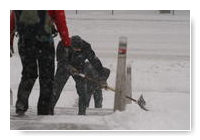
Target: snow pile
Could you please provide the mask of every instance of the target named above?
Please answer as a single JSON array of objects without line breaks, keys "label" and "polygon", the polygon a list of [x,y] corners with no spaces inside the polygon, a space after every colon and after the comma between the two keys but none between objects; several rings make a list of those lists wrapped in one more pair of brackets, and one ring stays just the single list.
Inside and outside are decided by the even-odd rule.
[{"label": "snow pile", "polygon": [[190,116],[188,113],[184,113],[190,111],[188,99],[189,99],[189,95],[180,93],[179,94],[175,93],[165,93],[164,95],[160,95],[160,93],[152,92],[153,93],[144,94],[145,99],[147,102],[147,107],[150,111],[145,111],[141,110],[138,105],[134,104],[131,104],[127,105],[126,110],[123,112],[116,112],[112,115],[108,116],[106,116],[106,121],[108,122],[109,126],[111,129],[132,130],[188,130],[190,127],[190,122],[187,120],[190,120]]},{"label": "snow pile", "polygon": [[11,123],[12,129],[37,129],[42,130],[40,129],[67,130],[188,130],[190,127],[190,114],[187,112],[190,112],[190,106],[188,101],[189,97],[189,94],[179,93],[173,93],[169,92],[162,94],[155,92],[151,92],[143,94],[147,103],[147,107],[150,111],[145,111],[140,108],[137,104],[133,103],[126,106],[126,110],[122,112],[117,111],[112,114],[112,110],[107,110],[107,114],[105,109],[97,109],[99,110],[89,109],[87,111],[87,116],[77,116],[77,108],[71,109],[56,109],[56,115],[52,116],[43,116],[38,117],[33,113],[37,111],[36,110],[27,113],[28,117],[24,119],[20,124],[19,121],[12,121]]}]

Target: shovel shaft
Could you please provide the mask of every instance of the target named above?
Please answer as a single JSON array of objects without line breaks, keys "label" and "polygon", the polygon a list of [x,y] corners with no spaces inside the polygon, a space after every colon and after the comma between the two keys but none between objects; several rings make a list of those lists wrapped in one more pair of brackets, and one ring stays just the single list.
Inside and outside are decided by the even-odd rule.
[{"label": "shovel shaft", "polygon": [[107,86],[106,90],[110,90],[115,92],[115,89],[111,87]]},{"label": "shovel shaft", "polygon": [[[133,98],[126,95],[124,95],[124,97],[130,100],[131,100],[140,106],[143,110],[147,111],[149,110],[145,108],[145,105],[139,103],[140,101],[139,100],[140,98],[137,100]],[[85,75],[86,74],[79,73],[81,74],[77,74],[80,76],[87,79],[87,80],[92,81],[98,84],[100,83],[96,80],[92,78]],[[104,89],[109,90],[110,90],[114,92],[117,91],[113,88],[108,86]]]},{"label": "shovel shaft", "polygon": [[[77,74],[80,76],[87,79],[88,80],[94,82],[98,84],[100,84],[98,81],[92,78],[85,75],[85,74],[79,73],[81,74]],[[104,89],[114,91],[115,93],[115,89],[111,87],[108,86]]]},{"label": "shovel shaft", "polygon": [[126,98],[131,100],[137,103],[137,100],[125,95]]}]

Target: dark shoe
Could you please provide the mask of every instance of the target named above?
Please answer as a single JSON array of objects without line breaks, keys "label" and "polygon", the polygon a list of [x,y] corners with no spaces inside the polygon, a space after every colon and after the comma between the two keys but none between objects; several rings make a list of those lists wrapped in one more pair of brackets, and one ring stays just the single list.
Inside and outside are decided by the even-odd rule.
[{"label": "dark shoe", "polygon": [[37,113],[37,115],[48,115],[48,111],[41,110],[43,111],[39,110]]},{"label": "dark shoe", "polygon": [[53,113],[53,108],[44,107],[40,107],[40,109],[38,106],[37,115],[53,115],[54,111]]},{"label": "dark shoe", "polygon": [[54,115],[54,111],[50,111],[52,112],[48,112],[48,115]]},{"label": "dark shoe", "polygon": [[52,106],[48,111],[48,115],[54,115],[54,108]]},{"label": "dark shoe", "polygon": [[25,115],[25,112],[20,110],[16,110],[17,117],[18,115],[20,117]]},{"label": "dark shoe", "polygon": [[54,112],[50,111],[46,112],[38,112],[37,115],[54,115]]},{"label": "dark shoe", "polygon": [[86,115],[86,113],[84,112],[78,112],[78,115]]},{"label": "dark shoe", "polygon": [[95,108],[102,108],[102,105],[96,105]]},{"label": "dark shoe", "polygon": [[95,102],[95,108],[102,108],[102,102]]},{"label": "dark shoe", "polygon": [[79,108],[78,115],[86,115],[86,108]]}]

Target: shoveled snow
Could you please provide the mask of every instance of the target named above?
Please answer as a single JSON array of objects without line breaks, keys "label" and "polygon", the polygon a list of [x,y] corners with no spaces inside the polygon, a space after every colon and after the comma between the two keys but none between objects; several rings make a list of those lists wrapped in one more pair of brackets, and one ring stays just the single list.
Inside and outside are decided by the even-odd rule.
[{"label": "shoveled snow", "polygon": [[[68,28],[71,35],[79,35],[91,44],[97,55],[102,61],[103,65],[111,69],[111,74],[108,80],[110,86],[115,87],[115,82],[117,58],[118,40],[120,36],[128,36],[128,49],[127,64],[132,65],[132,96],[137,99],[141,93],[143,94],[150,111],[146,112],[142,110],[134,103],[126,106],[126,110],[122,112],[117,111],[112,114],[100,115],[92,115],[88,111],[86,116],[79,116],[74,114],[70,115],[66,113],[60,114],[53,116],[45,116],[40,119],[41,124],[37,127],[37,124],[34,129],[52,129],[52,126],[42,127],[42,124],[60,124],[67,125],[62,129],[88,129],[133,130],[190,130],[190,44],[190,20],[188,12],[183,11],[183,14],[171,15],[166,14],[162,15],[155,12],[139,14],[139,13],[133,14],[117,13],[113,15],[97,13],[91,14],[86,13],[76,15],[71,11],[66,11]],[[77,100],[78,96],[75,89],[74,80],[70,78],[65,87],[58,102],[57,107],[64,107],[71,108],[77,106]],[[16,102],[17,90],[20,80],[21,64],[18,53],[16,52],[10,61],[11,71],[11,75],[10,84],[14,94],[14,103]],[[114,99],[114,92],[103,90],[104,97],[103,104],[103,109],[113,109]],[[29,107],[36,108],[39,92],[39,86],[37,81],[30,96],[29,103]],[[19,121],[16,122],[11,119],[11,127],[19,129]],[[90,108],[94,108],[94,103],[92,99]],[[71,123],[77,127],[66,127]],[[17,44],[15,39],[15,52],[17,49]],[[54,41],[57,44],[59,37]],[[33,114],[37,118],[35,111]],[[32,120],[32,124],[36,123]],[[12,114],[15,111],[11,110]]]}]

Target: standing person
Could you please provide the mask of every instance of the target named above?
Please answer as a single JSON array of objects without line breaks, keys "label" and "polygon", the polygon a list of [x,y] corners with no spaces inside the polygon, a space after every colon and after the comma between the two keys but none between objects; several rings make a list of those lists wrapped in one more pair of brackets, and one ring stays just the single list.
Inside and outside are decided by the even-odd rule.
[{"label": "standing person", "polygon": [[63,88],[70,76],[72,76],[75,81],[76,85],[76,89],[79,96],[79,100],[78,105],[79,106],[78,115],[85,115],[86,113],[86,105],[87,107],[86,98],[86,94],[87,90],[86,85],[86,79],[78,75],[78,73],[82,73],[84,68],[85,60],[88,60],[95,69],[99,74],[101,78],[100,82],[101,84],[101,88],[106,88],[107,86],[106,79],[104,75],[104,70],[102,65],[99,59],[95,54],[95,53],[92,49],[90,44],[82,39],[81,37],[77,36],[72,36],[71,39],[71,47],[65,48],[62,43],[63,42],[59,42],[57,49],[57,62],[58,60],[57,66],[57,70],[55,75],[54,86],[54,90],[52,98],[52,107],[56,107],[55,106],[59,98]]},{"label": "standing person", "polygon": [[55,53],[54,44],[52,34],[52,24],[55,24],[62,39],[63,44],[66,48],[70,46],[70,40],[66,23],[65,14],[63,10],[15,10],[11,12],[10,23],[10,46],[13,46],[14,33],[17,32],[19,37],[18,46],[19,54],[21,59],[22,67],[22,75],[18,90],[16,106],[16,112],[19,116],[24,115],[28,108],[28,99],[35,82],[39,73],[39,79],[40,89],[39,100],[37,106],[37,115],[52,115],[53,113],[50,107],[50,98],[52,94],[53,90],[54,73],[54,69],[55,63],[54,65]]},{"label": "standing person", "polygon": [[[91,98],[92,94],[94,98],[94,102],[95,108],[102,108],[103,97],[102,90],[102,89],[97,82],[99,81],[100,77],[98,73],[95,69],[89,62],[85,62],[85,64],[83,72],[86,76],[92,79],[93,80],[90,80],[86,79],[86,89],[87,87],[86,96],[86,107],[89,107],[90,102]],[[107,81],[107,77],[108,78],[110,74],[110,70],[107,68],[103,67],[104,71],[104,75]]]}]

